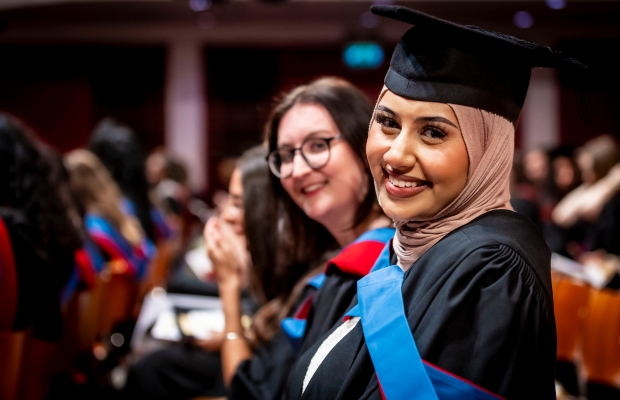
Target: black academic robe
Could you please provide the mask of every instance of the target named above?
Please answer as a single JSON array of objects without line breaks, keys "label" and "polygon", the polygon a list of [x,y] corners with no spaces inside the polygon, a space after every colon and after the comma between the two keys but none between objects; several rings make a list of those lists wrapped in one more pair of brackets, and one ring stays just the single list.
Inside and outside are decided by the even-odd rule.
[{"label": "black academic robe", "polygon": [[[449,234],[425,253],[405,274],[402,290],[406,315],[421,356],[426,361],[492,392],[509,399],[550,399],[553,391],[556,340],[550,274],[550,253],[535,225],[515,212],[502,210],[489,212]],[[359,324],[335,346],[318,369],[303,394],[302,399],[382,399],[373,365]],[[340,323],[334,327],[301,356],[291,379],[289,394],[291,399],[300,398],[302,383],[310,361],[321,343]],[[407,369],[407,365],[399,365],[394,368]]]},{"label": "black academic robe", "polygon": [[[270,341],[264,343],[255,350],[251,358],[243,361],[239,365],[229,387],[228,400],[274,400],[279,399],[285,386],[286,379],[289,375],[291,368],[294,363],[298,353],[284,332],[280,330]],[[317,289],[312,286],[307,285],[293,308],[293,312],[301,307],[306,301],[311,301]]]},{"label": "black academic robe", "polygon": [[[278,399],[287,399],[289,376],[294,367],[297,356],[313,345],[342,318],[357,294],[357,281],[370,271],[385,245],[374,241],[357,241],[336,254],[326,264],[325,279],[319,290],[311,294],[311,306],[306,317],[306,327],[300,349],[295,351],[282,331],[270,342],[256,352],[253,357],[240,365],[231,384],[229,399],[253,399],[257,400]],[[314,290],[308,287],[309,293]]]},{"label": "black academic robe", "polygon": [[340,320],[349,309],[352,301],[356,298],[357,292],[357,281],[368,273],[372,267],[362,269],[359,273],[345,272],[340,269],[336,264],[330,264],[326,270],[326,278],[323,284],[313,299],[313,304],[308,315],[306,329],[300,350],[300,354],[302,354],[313,345]]}]

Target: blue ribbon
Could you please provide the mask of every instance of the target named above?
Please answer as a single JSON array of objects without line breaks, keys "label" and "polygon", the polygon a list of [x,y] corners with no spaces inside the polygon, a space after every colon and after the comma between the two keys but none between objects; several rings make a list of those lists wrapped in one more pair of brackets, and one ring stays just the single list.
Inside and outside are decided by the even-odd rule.
[{"label": "blue ribbon", "polygon": [[394,265],[377,269],[358,281],[358,304],[345,315],[352,317],[360,317],[365,340],[381,387],[387,400],[408,400],[415,396],[415,400],[467,400],[471,399],[484,400],[499,398],[458,378],[424,363],[419,353],[405,314],[401,289],[404,278],[402,270],[398,266]]}]

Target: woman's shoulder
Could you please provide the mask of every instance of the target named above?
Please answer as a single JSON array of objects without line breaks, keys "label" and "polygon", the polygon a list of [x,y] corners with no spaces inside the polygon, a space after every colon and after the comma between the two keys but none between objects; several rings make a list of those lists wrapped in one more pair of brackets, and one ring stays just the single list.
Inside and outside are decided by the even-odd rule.
[{"label": "woman's shoulder", "polygon": [[485,214],[455,231],[438,243],[422,257],[428,256],[424,263],[434,264],[440,261],[447,273],[455,278],[461,275],[492,276],[498,279],[502,276],[512,276],[507,282],[517,285],[523,282],[540,285],[549,298],[551,294],[550,263],[551,253],[537,227],[528,219],[512,211],[504,210],[496,210]]},{"label": "woman's shoulder", "polygon": [[527,218],[515,212],[507,210],[496,210],[486,213],[453,232],[450,239],[442,247],[447,246],[452,247],[460,241],[462,247],[468,248],[469,252],[480,251],[487,251],[494,249],[506,248],[510,250],[532,267],[549,267],[551,253],[541,233],[535,224]]}]

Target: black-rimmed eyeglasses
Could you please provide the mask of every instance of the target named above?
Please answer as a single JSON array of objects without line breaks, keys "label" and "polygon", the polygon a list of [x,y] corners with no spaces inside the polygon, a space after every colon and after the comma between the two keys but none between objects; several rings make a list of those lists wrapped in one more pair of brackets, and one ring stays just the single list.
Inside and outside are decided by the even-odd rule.
[{"label": "black-rimmed eyeglasses", "polygon": [[330,138],[311,137],[304,140],[300,147],[291,149],[277,149],[268,154],[267,159],[270,169],[274,175],[281,179],[286,178],[292,175],[294,162],[295,153],[299,151],[302,157],[309,167],[313,169],[317,169],[326,165],[330,158],[330,144],[332,140],[339,139],[342,135],[337,135]]}]

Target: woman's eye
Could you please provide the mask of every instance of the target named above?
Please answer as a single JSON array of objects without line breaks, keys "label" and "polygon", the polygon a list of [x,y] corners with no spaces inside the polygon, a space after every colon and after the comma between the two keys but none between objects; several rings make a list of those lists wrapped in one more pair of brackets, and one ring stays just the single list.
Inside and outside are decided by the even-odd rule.
[{"label": "woman's eye", "polygon": [[446,134],[442,131],[436,128],[428,127],[423,130],[422,135],[428,138],[428,139],[437,140],[443,140],[446,136]]},{"label": "woman's eye", "polygon": [[313,141],[309,143],[309,150],[313,153],[321,152],[327,149],[327,146],[325,142],[321,140],[316,140],[318,141]]},{"label": "woman's eye", "polygon": [[378,124],[380,124],[383,129],[392,130],[396,130],[400,129],[400,125],[392,118],[385,116],[381,115],[377,115],[375,119]]}]

